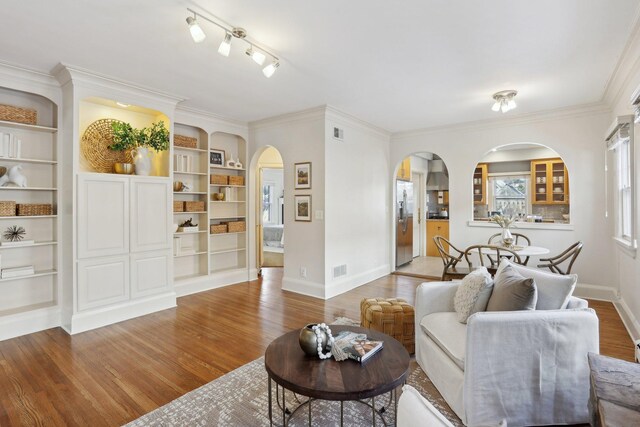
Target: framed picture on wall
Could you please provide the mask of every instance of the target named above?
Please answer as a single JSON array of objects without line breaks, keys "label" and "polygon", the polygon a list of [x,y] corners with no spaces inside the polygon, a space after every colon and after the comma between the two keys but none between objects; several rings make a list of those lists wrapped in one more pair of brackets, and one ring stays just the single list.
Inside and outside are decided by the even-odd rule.
[{"label": "framed picture on wall", "polygon": [[304,221],[311,222],[311,195],[297,195],[294,197],[295,215],[295,221]]},{"label": "framed picture on wall", "polygon": [[225,164],[225,151],[223,150],[211,149],[210,152],[210,165],[224,166]]},{"label": "framed picture on wall", "polygon": [[306,162],[304,163],[297,163],[294,165],[295,171],[294,170],[295,182],[295,189],[311,189],[311,162]]}]

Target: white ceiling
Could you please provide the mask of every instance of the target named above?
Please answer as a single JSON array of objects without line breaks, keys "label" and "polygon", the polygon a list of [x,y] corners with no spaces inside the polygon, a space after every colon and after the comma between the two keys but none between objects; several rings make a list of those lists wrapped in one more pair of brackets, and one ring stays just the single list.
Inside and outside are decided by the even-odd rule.
[{"label": "white ceiling", "polygon": [[[250,0],[219,1],[199,0],[19,1],[0,0],[4,14],[0,28],[0,60],[48,72],[60,61],[189,98],[184,104],[245,122],[328,104],[392,132],[452,123],[493,118],[502,113],[491,112],[491,94],[502,89],[518,89],[518,109],[506,115],[519,114],[600,101],[636,18],[640,0],[483,0],[405,0],[396,3],[383,0],[266,1]],[[237,41],[228,59],[215,52],[224,33],[215,27],[201,24],[209,36],[203,44],[192,43],[186,24],[187,6],[212,12],[234,25],[244,27],[249,35],[282,56],[281,67],[271,79],[264,78],[259,67],[248,59]]]}]

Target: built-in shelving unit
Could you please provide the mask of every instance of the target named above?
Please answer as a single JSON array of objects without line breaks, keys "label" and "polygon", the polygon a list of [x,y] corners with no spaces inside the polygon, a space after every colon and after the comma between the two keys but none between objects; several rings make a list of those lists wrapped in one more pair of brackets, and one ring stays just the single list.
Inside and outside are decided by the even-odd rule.
[{"label": "built-in shelving unit", "polygon": [[569,179],[566,167],[564,163],[561,159],[549,159],[547,160],[535,160],[531,162],[531,169],[532,193],[531,200],[532,204],[569,204]]},{"label": "built-in shelving unit", "polygon": [[[19,107],[36,109],[37,113],[37,124],[26,124],[0,120],[0,143],[8,135],[20,144],[19,157],[0,156],[0,165],[9,168],[20,165],[28,183],[27,187],[18,187],[12,184],[0,188],[0,200],[25,204],[52,204],[52,215],[24,216],[13,215],[0,217],[0,235],[10,226],[20,226],[26,230],[24,240],[33,240],[33,243],[16,246],[0,245],[0,269],[33,265],[34,273],[25,276],[0,278],[0,323],[7,325],[15,324],[14,315],[25,319],[32,314],[34,319],[43,319],[43,309],[56,310],[61,296],[58,275],[60,257],[58,239],[61,233],[57,211],[59,204],[58,185],[61,180],[58,162],[60,157],[58,108],[54,102],[37,94],[0,87],[0,103]],[[25,333],[51,326],[35,320],[28,320],[14,328]],[[14,331],[1,329],[0,339],[14,335]]]}]

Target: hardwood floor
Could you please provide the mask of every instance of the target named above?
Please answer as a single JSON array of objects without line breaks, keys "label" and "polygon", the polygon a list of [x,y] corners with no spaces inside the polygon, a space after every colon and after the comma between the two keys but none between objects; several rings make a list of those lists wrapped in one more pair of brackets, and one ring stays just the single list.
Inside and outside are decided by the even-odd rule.
[{"label": "hardwood floor", "polygon": [[[178,307],[73,336],[58,328],[0,342],[0,426],[25,425],[45,425],[114,426],[128,422],[262,355],[271,341],[282,334],[312,322],[329,322],[338,317],[359,318],[359,302],[364,296],[401,297],[413,303],[416,286],[424,280],[391,274],[327,301],[323,301],[281,290],[281,269],[266,269],[263,280],[244,283],[180,298]],[[633,345],[612,303],[591,301],[601,320],[601,353],[629,360],[633,360]]]}]

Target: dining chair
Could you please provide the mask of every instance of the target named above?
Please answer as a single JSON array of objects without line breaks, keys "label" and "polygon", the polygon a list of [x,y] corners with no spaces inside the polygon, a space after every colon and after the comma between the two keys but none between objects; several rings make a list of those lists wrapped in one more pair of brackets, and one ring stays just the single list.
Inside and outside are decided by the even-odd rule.
[{"label": "dining chair", "polygon": [[[563,275],[567,275],[571,273],[572,266],[582,249],[583,245],[582,241],[578,241],[558,255],[547,258],[541,258],[540,261],[545,263],[537,265],[538,268],[549,268],[552,272]],[[566,261],[568,261],[568,266],[564,271],[560,265]]]},{"label": "dining chair", "polygon": [[[520,233],[511,233],[514,238],[514,245],[519,246],[530,246],[531,242],[529,238],[525,235]],[[488,244],[493,245],[498,245],[501,243],[502,235],[501,233],[497,233],[493,235],[488,239]],[[528,256],[523,259],[522,265],[527,265],[530,257]],[[500,264],[497,261],[496,264]]]},{"label": "dining chair", "polygon": [[[453,245],[445,238],[441,236],[434,236],[433,239],[442,260],[444,266],[442,276],[442,280],[444,281],[463,278],[472,271],[468,268],[456,265],[461,262],[465,253]],[[454,253],[453,254],[448,250],[445,247],[452,249]]]},{"label": "dining chair", "polygon": [[474,270],[472,259],[473,256],[477,256],[481,266],[485,266],[492,276],[494,276],[499,264],[502,259],[509,259],[511,262],[523,265],[521,258],[514,250],[498,246],[499,245],[480,244],[467,247],[464,252],[464,257],[468,265],[470,270]]}]

